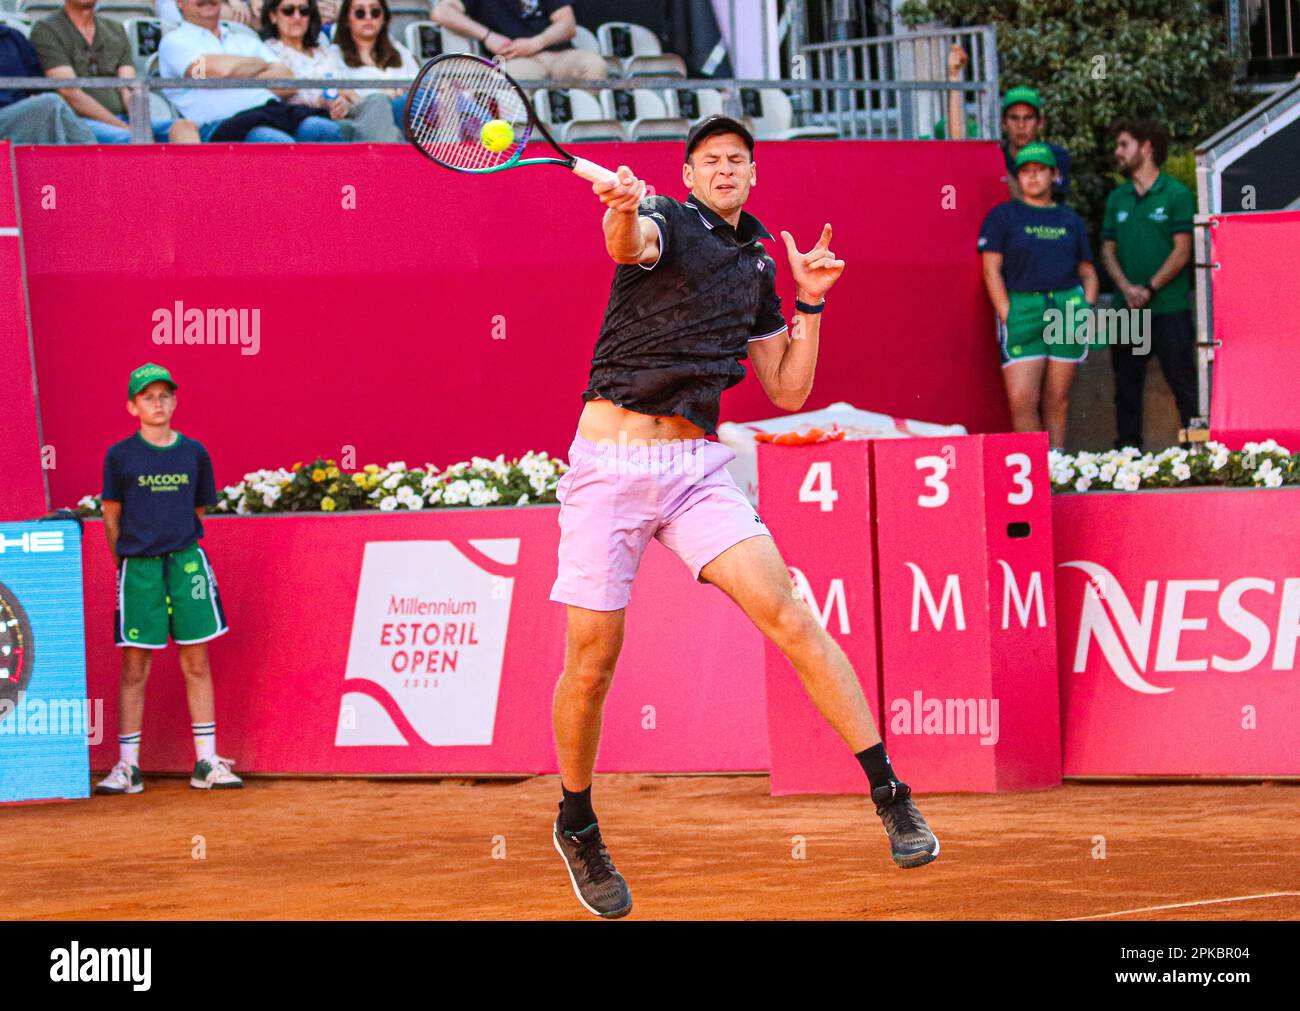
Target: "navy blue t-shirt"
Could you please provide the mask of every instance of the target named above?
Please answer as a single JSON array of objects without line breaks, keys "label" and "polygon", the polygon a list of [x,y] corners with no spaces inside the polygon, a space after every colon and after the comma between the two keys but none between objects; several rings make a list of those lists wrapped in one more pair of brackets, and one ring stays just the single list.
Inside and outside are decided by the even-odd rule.
[{"label": "navy blue t-shirt", "polygon": [[207,450],[197,441],[179,433],[170,447],[155,447],[138,433],[110,447],[104,460],[103,500],[121,502],[122,511],[117,550],[118,557],[150,557],[177,551],[194,544],[203,534],[202,524],[195,512],[196,506],[212,506],[218,501],[212,466]]},{"label": "navy blue t-shirt", "polygon": [[1002,253],[1002,275],[1008,291],[1038,292],[1071,289],[1079,284],[1078,263],[1093,260],[1085,225],[1081,217],[1071,208],[1055,204],[1048,207],[1035,207],[1018,200],[998,204],[988,214],[982,226],[978,243],[979,252]]},{"label": "navy blue t-shirt", "polygon": [[[465,11],[467,15],[498,34],[513,39],[534,37],[550,27],[552,15],[560,8],[571,5],[571,0],[464,0]],[[571,42],[566,41],[548,46],[546,51],[556,51],[572,48]]]}]

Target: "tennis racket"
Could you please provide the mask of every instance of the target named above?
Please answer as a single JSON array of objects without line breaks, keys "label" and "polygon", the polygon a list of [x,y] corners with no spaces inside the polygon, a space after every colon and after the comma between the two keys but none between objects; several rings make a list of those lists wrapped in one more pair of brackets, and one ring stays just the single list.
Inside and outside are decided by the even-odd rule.
[{"label": "tennis racket", "polygon": [[[569,154],[555,140],[537,116],[534,107],[522,88],[493,61],[469,54],[446,54],[432,59],[422,67],[407,96],[404,111],[404,131],[408,140],[429,159],[444,167],[466,173],[489,174],[524,165],[558,165],[591,182],[617,181],[615,173],[586,159]],[[514,131],[511,143],[500,151],[489,150],[480,139],[484,125],[494,120],[504,121]],[[559,157],[521,157],[535,129]]]}]

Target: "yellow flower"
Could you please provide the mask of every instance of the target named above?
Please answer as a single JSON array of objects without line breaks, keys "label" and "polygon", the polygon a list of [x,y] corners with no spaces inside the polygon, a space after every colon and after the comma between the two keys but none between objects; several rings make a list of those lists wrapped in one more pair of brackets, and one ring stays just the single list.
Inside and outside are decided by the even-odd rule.
[{"label": "yellow flower", "polygon": [[291,471],[295,473],[301,469],[303,465],[300,461],[292,465]]},{"label": "yellow flower", "polygon": [[337,493],[339,490],[339,484],[336,480],[328,486],[327,491],[331,494]]},{"label": "yellow flower", "polygon": [[337,466],[332,465],[327,468],[326,474],[330,478],[336,478],[340,476],[340,472]]},{"label": "yellow flower", "polygon": [[324,511],[334,511],[336,508],[336,502],[332,497],[326,496],[321,500],[321,509]]},{"label": "yellow flower", "polygon": [[352,479],[353,483],[362,488],[367,487],[367,478],[365,474],[359,472],[352,475]]},{"label": "yellow flower", "polygon": [[375,464],[369,464],[364,466],[363,471],[367,474],[376,474],[380,472],[380,467]]},{"label": "yellow flower", "polygon": [[317,467],[311,473],[311,480],[318,483],[324,481],[326,477],[326,473],[324,469]]}]

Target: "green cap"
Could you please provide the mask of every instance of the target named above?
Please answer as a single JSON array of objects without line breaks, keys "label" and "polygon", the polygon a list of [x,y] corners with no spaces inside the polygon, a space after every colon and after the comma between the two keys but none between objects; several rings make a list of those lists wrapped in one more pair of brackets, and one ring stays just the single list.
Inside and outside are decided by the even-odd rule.
[{"label": "green cap", "polygon": [[1004,113],[1012,105],[1021,103],[1029,105],[1041,113],[1041,97],[1036,89],[1026,86],[1018,86],[1011,89],[1003,96],[1001,108]]},{"label": "green cap", "polygon": [[1054,169],[1057,168],[1057,162],[1054,154],[1049,145],[1039,142],[1034,142],[1024,146],[1016,156],[1015,163],[1017,170],[1024,165],[1031,162],[1041,164]]},{"label": "green cap", "polygon": [[154,363],[147,363],[135,369],[130,375],[128,386],[128,399],[132,399],[142,390],[153,382],[162,381],[167,383],[174,389],[178,388],[176,383],[167,369]]}]

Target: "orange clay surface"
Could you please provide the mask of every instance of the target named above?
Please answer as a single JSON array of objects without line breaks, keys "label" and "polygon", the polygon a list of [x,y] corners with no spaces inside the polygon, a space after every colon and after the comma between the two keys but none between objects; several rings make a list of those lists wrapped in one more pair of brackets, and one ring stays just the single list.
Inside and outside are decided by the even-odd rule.
[{"label": "orange clay surface", "polygon": [[[908,872],[893,867],[879,821],[861,797],[769,797],[766,776],[598,776],[593,794],[607,843],[634,894],[633,919],[1037,919],[1100,916],[1109,919],[1300,919],[1300,787],[1284,785],[1068,785],[1027,795],[922,795],[919,804],[942,841],[939,861]],[[386,919],[586,919],[548,836],[560,788],[554,776],[503,782],[250,779],[244,791],[199,792],[184,779],[152,777],[141,795],[0,808],[0,833],[8,846],[0,917],[20,919]]]}]

